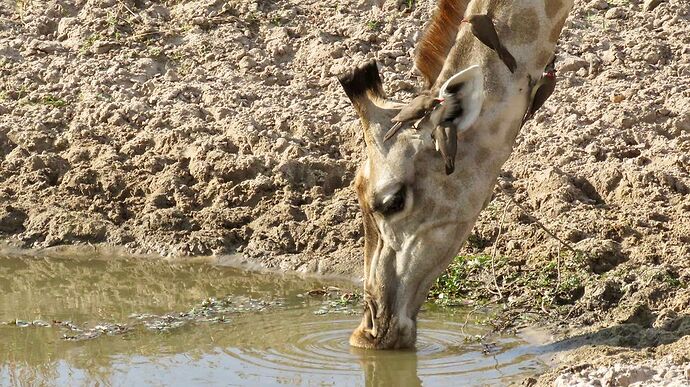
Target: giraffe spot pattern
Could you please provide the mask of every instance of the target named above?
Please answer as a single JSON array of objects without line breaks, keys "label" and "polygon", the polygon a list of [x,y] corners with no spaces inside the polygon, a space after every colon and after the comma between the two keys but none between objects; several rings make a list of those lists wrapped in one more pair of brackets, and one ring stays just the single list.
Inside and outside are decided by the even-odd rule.
[{"label": "giraffe spot pattern", "polygon": [[540,21],[538,16],[534,9],[530,8],[522,8],[511,15],[509,22],[510,28],[512,31],[512,40],[514,44],[524,44],[534,42],[538,38],[540,30]]},{"label": "giraffe spot pattern", "polygon": [[552,57],[553,53],[549,50],[545,49],[542,49],[537,56],[536,61],[537,66],[540,68],[544,68],[548,64]]},{"label": "giraffe spot pattern", "polygon": [[555,23],[550,35],[550,41],[552,44],[556,44],[567,18],[568,14],[566,12],[557,23]]},{"label": "giraffe spot pattern", "polygon": [[562,0],[547,0],[545,3],[545,8],[546,16],[550,19],[554,18],[562,7],[563,7]]},{"label": "giraffe spot pattern", "polygon": [[485,147],[480,147],[476,150],[475,157],[475,162],[478,164],[485,164],[491,154],[491,152],[489,148]]}]

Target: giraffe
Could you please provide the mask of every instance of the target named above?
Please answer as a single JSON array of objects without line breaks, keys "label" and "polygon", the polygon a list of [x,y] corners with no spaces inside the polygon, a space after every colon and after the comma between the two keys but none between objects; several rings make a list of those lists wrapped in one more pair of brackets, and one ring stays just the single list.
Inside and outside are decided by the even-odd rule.
[{"label": "giraffe", "polygon": [[[417,315],[435,279],[443,272],[468,236],[481,210],[488,204],[501,167],[509,156],[528,106],[534,79],[538,79],[553,56],[558,38],[575,0],[440,0],[430,23],[418,45],[415,64],[425,79],[424,93],[434,95],[452,79],[457,86],[452,92],[461,105],[459,117],[454,122],[452,145],[457,147],[451,172],[444,170],[444,160],[437,153],[438,139],[432,138],[435,129],[429,120],[420,120],[415,126],[405,125],[393,136],[384,140],[385,135],[393,126],[392,120],[405,105],[386,98],[376,63],[371,61],[338,78],[361,120],[367,154],[354,179],[364,225],[364,317],[350,337],[351,346],[372,349],[393,349],[414,347],[417,334]],[[518,66],[510,70],[497,54],[472,34],[470,25],[461,21],[478,13],[489,15],[504,46],[511,52]]]}]

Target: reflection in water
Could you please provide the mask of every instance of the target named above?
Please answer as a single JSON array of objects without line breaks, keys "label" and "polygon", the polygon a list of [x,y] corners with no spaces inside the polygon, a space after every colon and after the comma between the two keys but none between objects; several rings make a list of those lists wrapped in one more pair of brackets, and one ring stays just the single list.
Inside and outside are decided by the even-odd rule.
[{"label": "reflection in water", "polygon": [[[132,384],[205,385],[302,385],[327,384],[381,386],[402,386],[462,384],[503,384],[530,374],[543,367],[532,348],[516,337],[496,337],[493,346],[475,338],[486,333],[486,329],[472,320],[461,310],[429,307],[421,316],[417,351],[365,351],[348,347],[348,336],[359,321],[360,306],[342,307],[320,297],[309,297],[307,291],[327,285],[319,280],[252,273],[208,265],[93,259],[70,260],[0,257],[0,321],[41,320],[51,323],[52,327],[0,325],[0,385],[29,384],[69,385],[80,384],[128,385]],[[164,332],[149,329],[136,316],[142,313],[161,315],[198,308],[201,299],[226,296],[238,308],[230,310],[216,323],[201,320]],[[71,320],[79,327],[94,327],[104,323],[119,323],[132,328],[125,334],[75,342],[62,340],[65,329],[53,325],[52,320]],[[238,307],[249,298],[263,300],[276,306],[259,312]],[[328,285],[352,287],[330,281]]]},{"label": "reflection in water", "polygon": [[352,348],[351,351],[358,356],[361,365],[364,372],[366,386],[421,386],[421,380],[417,373],[418,366],[417,361],[417,355],[415,351],[402,351],[380,352],[372,353],[372,351],[363,350],[358,348]]}]

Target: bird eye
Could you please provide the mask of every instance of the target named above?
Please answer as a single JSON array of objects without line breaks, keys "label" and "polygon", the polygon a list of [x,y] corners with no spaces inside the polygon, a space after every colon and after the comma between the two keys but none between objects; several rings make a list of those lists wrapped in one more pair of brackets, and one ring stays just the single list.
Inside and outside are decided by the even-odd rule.
[{"label": "bird eye", "polygon": [[376,211],[385,216],[392,215],[399,212],[403,210],[405,206],[406,196],[406,191],[404,185],[394,194],[383,198],[380,202],[376,203],[375,208]]}]

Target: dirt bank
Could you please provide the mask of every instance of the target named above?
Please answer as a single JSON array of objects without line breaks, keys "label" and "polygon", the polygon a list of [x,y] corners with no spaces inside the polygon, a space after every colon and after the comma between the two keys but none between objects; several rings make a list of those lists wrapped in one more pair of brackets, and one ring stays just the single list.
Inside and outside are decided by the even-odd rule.
[{"label": "dirt bank", "polygon": [[[388,93],[400,101],[410,98],[420,83],[411,61],[414,45],[433,7],[432,1],[389,1],[380,9],[377,1],[349,0],[330,5],[320,1],[169,1],[93,0],[89,1],[10,1],[0,5],[0,233],[27,247],[93,243],[124,246],[134,253],[171,255],[242,254],[247,261],[282,270],[358,274],[363,242],[360,217],[351,182],[363,148],[356,116],[334,76],[370,58],[378,58]],[[666,338],[644,344],[629,343],[634,348],[671,343],[687,334],[690,309],[690,61],[690,4],[685,0],[610,1],[578,1],[563,34],[558,56],[559,87],[550,101],[522,131],[498,184],[530,213],[517,208],[501,191],[483,214],[462,256],[482,256],[494,252],[501,258],[498,270],[478,272],[501,289],[500,296],[512,308],[506,319],[518,319],[531,310],[566,322],[555,328],[586,326],[592,331],[636,325],[641,332],[653,330]],[[573,255],[537,226],[536,218],[584,254]]]}]

